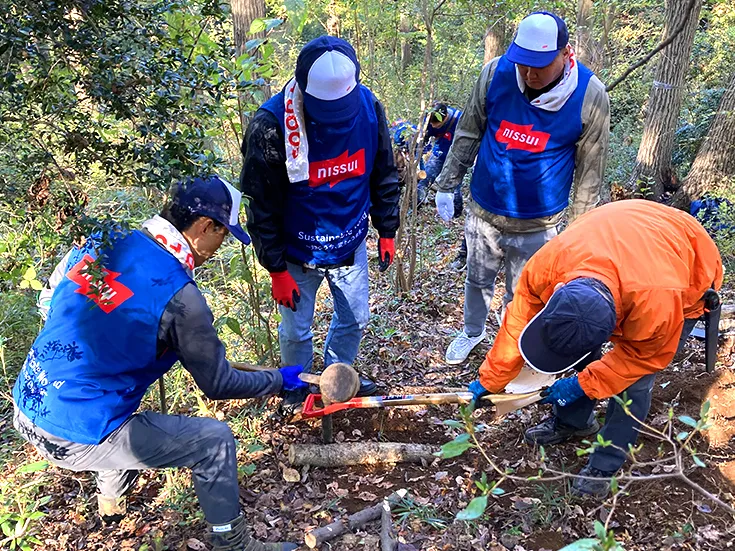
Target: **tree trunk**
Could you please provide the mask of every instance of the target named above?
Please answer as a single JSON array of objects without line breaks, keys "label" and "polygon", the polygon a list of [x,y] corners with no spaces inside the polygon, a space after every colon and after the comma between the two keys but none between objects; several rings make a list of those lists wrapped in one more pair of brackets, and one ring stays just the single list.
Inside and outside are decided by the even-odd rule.
[{"label": "tree trunk", "polygon": [[494,57],[501,55],[503,49],[505,37],[505,20],[503,16],[487,27],[484,39],[484,50],[483,65],[485,65],[491,61]]},{"label": "tree trunk", "polygon": [[[264,38],[266,33],[258,33],[249,37],[250,26],[255,19],[265,18],[266,14],[265,0],[230,0],[233,17],[233,31],[237,58],[246,51],[245,45],[250,38]],[[264,101],[270,98],[271,94],[270,86],[265,84],[259,88],[263,97],[256,99]],[[240,120],[243,131],[247,124],[247,117],[241,108],[240,110]],[[241,93],[240,98],[240,106],[245,105],[247,102]]]},{"label": "tree trunk", "polygon": [[337,37],[341,37],[341,24],[339,16],[337,13],[337,9],[336,2],[333,0],[327,8],[327,14],[328,16],[326,24],[326,30],[329,35]]},{"label": "tree trunk", "polygon": [[707,192],[733,181],[735,174],[735,124],[735,72],[728,87],[721,99],[718,110],[701,145],[681,190],[676,194],[673,203],[674,205],[688,210],[691,201],[699,198]]},{"label": "tree trunk", "polygon": [[[238,57],[245,52],[245,45],[249,39],[248,35],[252,22],[256,19],[265,18],[266,12],[265,0],[231,0],[231,6],[233,17],[234,36],[236,51]],[[253,36],[253,38],[264,38],[264,32]]]},{"label": "tree trunk", "polygon": [[584,64],[595,72],[599,71],[601,64],[601,57],[598,44],[593,37],[592,30],[593,23],[592,12],[592,0],[578,0],[576,23],[575,44],[574,48],[578,59]]},{"label": "tree trunk", "polygon": [[[646,110],[644,130],[635,165],[628,183],[636,195],[657,201],[661,199],[665,191],[675,189],[677,185],[677,179],[672,167],[672,156],[675,132],[677,124],[692,44],[703,0],[695,0],[693,9],[682,32],[661,52]],[[663,35],[668,36],[680,25],[686,16],[689,0],[666,0],[666,20]]]},{"label": "tree trunk", "polygon": [[400,60],[401,70],[404,71],[408,68],[412,60],[411,44],[406,34],[411,31],[411,23],[408,15],[403,13],[400,16],[399,30],[401,34],[400,45]]}]

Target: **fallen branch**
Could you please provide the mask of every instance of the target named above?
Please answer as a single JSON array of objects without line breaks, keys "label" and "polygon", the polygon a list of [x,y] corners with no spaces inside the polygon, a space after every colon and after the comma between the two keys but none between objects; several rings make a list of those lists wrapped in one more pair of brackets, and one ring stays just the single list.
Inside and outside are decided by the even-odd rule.
[{"label": "fallen branch", "polygon": [[406,495],[406,489],[395,492],[378,504],[374,505],[350,515],[346,520],[339,520],[323,527],[318,528],[306,534],[304,540],[307,546],[313,549],[325,542],[362,527],[369,522],[376,520],[381,517],[383,507],[386,502],[392,507],[396,501]]},{"label": "fallen branch", "polygon": [[380,535],[381,551],[395,551],[397,544],[396,540],[393,537],[391,513],[391,506],[388,500],[385,499],[382,504],[381,519],[381,530]]},{"label": "fallen branch", "polygon": [[436,459],[434,453],[439,449],[427,445],[404,443],[395,443],[356,442],[336,444],[320,445],[304,444],[292,444],[289,449],[289,462],[293,465],[298,466],[307,465],[319,467],[332,467],[356,465],[370,465],[390,463],[401,463],[405,462],[414,463],[430,462]]}]

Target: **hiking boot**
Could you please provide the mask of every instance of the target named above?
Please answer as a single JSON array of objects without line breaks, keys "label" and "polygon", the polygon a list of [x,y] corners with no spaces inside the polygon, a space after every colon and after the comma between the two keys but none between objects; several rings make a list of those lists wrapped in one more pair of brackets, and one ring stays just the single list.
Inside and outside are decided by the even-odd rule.
[{"label": "hiking boot", "polygon": [[466,268],[467,260],[467,255],[466,251],[459,251],[454,260],[450,263],[449,267],[454,271],[462,271]]},{"label": "hiking boot", "polygon": [[446,351],[445,360],[448,365],[456,365],[465,361],[470,353],[480,342],[484,340],[486,336],[486,332],[484,330],[480,335],[473,337],[468,336],[463,330],[452,342]]},{"label": "hiking boot", "polygon": [[356,395],[357,397],[370,396],[377,394],[378,390],[377,384],[372,380],[365,377],[360,377],[360,386],[358,391]]},{"label": "hiking boot", "polygon": [[120,522],[123,519],[127,512],[127,498],[124,496],[116,498],[114,497],[109,497],[98,494],[97,496],[98,508],[98,513],[104,524],[112,524]]},{"label": "hiking boot", "polygon": [[600,428],[596,418],[590,426],[580,429],[575,428],[564,424],[558,421],[556,417],[552,417],[543,421],[539,424],[526,430],[524,437],[525,442],[532,445],[552,445],[561,443],[566,441],[573,437],[584,437],[592,435],[598,432]]},{"label": "hiking boot", "polygon": [[302,409],[305,400],[310,391],[309,388],[305,388],[292,391],[283,391],[281,395],[283,399],[279,407],[279,411],[280,415],[286,418],[291,418],[300,413]]},{"label": "hiking boot", "polygon": [[247,529],[243,515],[241,515],[232,521],[225,524],[215,525],[208,523],[208,535],[214,551],[293,551],[298,549],[298,545],[286,542],[270,543],[265,543],[253,538]]},{"label": "hiking boot", "polygon": [[610,491],[610,478],[616,474],[613,472],[603,471],[587,465],[579,472],[579,476],[591,478],[575,478],[571,490],[572,494],[579,497],[590,496],[601,499],[606,498]]}]

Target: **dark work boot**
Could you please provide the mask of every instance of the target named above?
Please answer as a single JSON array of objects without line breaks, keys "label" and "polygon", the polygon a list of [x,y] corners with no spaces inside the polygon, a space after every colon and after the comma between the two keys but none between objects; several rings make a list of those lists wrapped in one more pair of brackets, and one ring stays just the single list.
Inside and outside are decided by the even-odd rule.
[{"label": "dark work boot", "polygon": [[600,429],[599,423],[595,419],[591,425],[582,429],[578,429],[564,424],[558,421],[556,417],[552,417],[543,421],[539,424],[526,430],[524,437],[524,441],[529,444],[542,446],[558,444],[566,441],[573,437],[585,437],[597,433]]},{"label": "dark work boot", "polygon": [[571,493],[579,497],[586,496],[591,496],[600,499],[604,499],[610,491],[610,478],[615,475],[615,472],[602,471],[588,465],[579,472],[579,476],[590,477],[589,479],[579,478],[575,478],[572,486]]},{"label": "dark work boot", "polygon": [[360,387],[356,395],[357,397],[370,396],[375,395],[378,391],[378,387],[376,383],[372,380],[365,377],[360,377]]},{"label": "dark work boot", "polygon": [[215,525],[208,523],[208,535],[214,551],[293,551],[298,549],[298,545],[291,543],[284,542],[274,543],[264,543],[252,538],[246,526],[244,517],[241,515],[232,521],[225,524]]},{"label": "dark work boot", "polygon": [[107,497],[99,494],[97,495],[98,507],[98,512],[104,524],[112,524],[120,522],[123,519],[127,512],[127,500],[125,496],[116,498],[114,497]]}]

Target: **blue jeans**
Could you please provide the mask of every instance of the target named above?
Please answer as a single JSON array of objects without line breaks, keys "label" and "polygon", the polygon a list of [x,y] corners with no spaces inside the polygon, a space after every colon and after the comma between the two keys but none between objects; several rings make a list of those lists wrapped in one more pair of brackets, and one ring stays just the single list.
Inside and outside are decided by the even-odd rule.
[{"label": "blue jeans", "polygon": [[[602,471],[614,472],[621,468],[627,458],[628,445],[634,445],[637,439],[639,424],[623,410],[614,398],[610,398],[605,417],[605,423],[600,432],[604,440],[612,440],[613,446],[599,448],[590,456],[589,465]],[[597,401],[585,396],[565,407],[554,406],[554,414],[558,420],[565,425],[580,429],[590,426],[594,420],[594,411]],[[618,395],[622,398],[624,393],[631,402],[629,409],[636,418],[645,420],[650,409],[652,392],[656,375],[651,374],[642,377]],[[678,350],[682,350],[687,338],[696,324],[697,319],[685,319]]]},{"label": "blue jeans", "polygon": [[287,269],[298,285],[300,293],[300,299],[295,312],[285,307],[279,307],[282,318],[279,328],[279,338],[282,365],[303,365],[306,372],[311,371],[313,360],[313,338],[312,327],[317,292],[323,280],[327,280],[332,295],[333,313],[328,333],[325,341],[324,358],[325,367],[337,361],[352,365],[357,355],[363,332],[369,320],[368,270],[366,244],[364,240],[357,248],[353,265],[327,269],[320,268],[310,269],[297,264],[287,263]]}]

